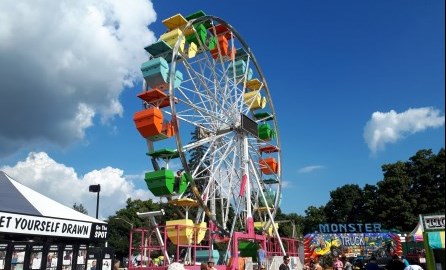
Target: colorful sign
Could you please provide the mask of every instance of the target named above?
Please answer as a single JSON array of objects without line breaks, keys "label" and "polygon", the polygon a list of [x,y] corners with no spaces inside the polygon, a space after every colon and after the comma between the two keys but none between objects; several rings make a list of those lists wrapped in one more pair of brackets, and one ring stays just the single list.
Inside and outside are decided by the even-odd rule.
[{"label": "colorful sign", "polygon": [[305,260],[313,259],[322,256],[331,256],[335,257],[341,255],[348,257],[366,256],[385,257],[395,254],[402,255],[402,248],[399,235],[392,233],[383,233],[378,233],[324,233],[307,234],[304,238],[304,244]]}]

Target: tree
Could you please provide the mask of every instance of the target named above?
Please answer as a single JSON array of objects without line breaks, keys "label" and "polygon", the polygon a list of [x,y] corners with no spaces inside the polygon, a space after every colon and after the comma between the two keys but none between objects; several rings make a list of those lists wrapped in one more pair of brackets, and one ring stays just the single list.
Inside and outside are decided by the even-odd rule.
[{"label": "tree", "polygon": [[88,215],[88,211],[86,209],[81,202],[78,206],[76,202],[75,204],[74,202],[73,209],[81,213],[86,214]]},{"label": "tree", "polygon": [[[146,201],[139,200],[132,200],[129,198],[126,203],[126,207],[117,211],[115,215],[109,217],[107,221],[109,234],[108,241],[111,247],[114,247],[117,258],[123,259],[122,258],[128,255],[129,247],[129,243],[130,225],[116,218],[118,217],[124,219],[132,224],[134,228],[152,228],[149,220],[145,218],[139,218],[136,213],[141,212],[157,211],[163,209],[166,214],[161,217],[157,217],[157,221],[161,224],[165,223],[166,220],[174,219],[178,219],[177,215],[170,205],[166,204],[155,203],[150,199]],[[134,234],[134,241],[140,241],[140,234]]]},{"label": "tree", "polygon": [[437,155],[433,154],[431,150],[421,150],[416,153],[415,156],[411,157],[409,162],[406,163],[407,165],[408,172],[413,181],[409,191],[416,203],[416,207],[421,214],[427,214],[439,212],[444,212],[445,206],[445,150],[442,148]]},{"label": "tree", "polygon": [[358,219],[360,219],[363,203],[364,205],[363,196],[363,191],[358,185],[354,184],[349,184],[338,188],[335,190],[330,192],[330,200],[324,208],[325,214],[327,218],[327,222],[336,223],[341,223],[362,222]]},{"label": "tree", "polygon": [[304,232],[305,233],[312,233],[319,230],[318,224],[322,224],[328,222],[325,213],[325,206],[316,207],[314,206],[310,206],[305,211]]},{"label": "tree", "polygon": [[377,222],[377,220],[375,216],[378,211],[379,203],[377,197],[377,186],[375,185],[366,184],[363,189],[363,199],[362,210],[360,211],[360,215],[359,219],[363,221],[361,222],[368,223]]},{"label": "tree", "polygon": [[416,223],[417,217],[413,212],[413,207],[417,203],[410,194],[410,188],[412,181],[407,171],[406,164],[403,162],[399,161],[394,164],[387,164],[382,166],[385,178],[377,183],[378,189],[376,194],[377,196],[377,204],[375,208],[375,217],[383,224],[384,228],[391,229],[396,229],[402,231],[408,231]]},{"label": "tree", "polygon": [[[306,210],[304,232],[310,232],[316,230],[317,220],[324,220],[328,222],[341,223],[357,222],[362,223],[379,222],[387,229],[396,229],[402,231],[411,231],[418,221],[420,214],[444,213],[445,205],[445,152],[443,147],[436,156],[431,150],[420,150],[407,161],[399,161],[395,163],[382,165],[383,177],[376,185],[366,184],[363,189],[353,184],[342,186],[330,192],[330,200],[325,206],[319,208],[312,206]],[[324,208],[323,216],[319,211]]]}]

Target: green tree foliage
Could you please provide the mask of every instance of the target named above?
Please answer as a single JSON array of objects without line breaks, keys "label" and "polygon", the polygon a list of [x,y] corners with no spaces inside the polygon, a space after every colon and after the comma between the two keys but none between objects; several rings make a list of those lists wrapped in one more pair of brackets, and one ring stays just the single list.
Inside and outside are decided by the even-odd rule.
[{"label": "green tree foliage", "polygon": [[430,213],[435,213],[441,210],[444,214],[445,204],[445,152],[442,148],[437,155],[433,154],[431,150],[419,150],[406,164],[408,172],[412,181],[410,189],[410,194],[416,203],[417,210],[421,213],[429,214]]},{"label": "green tree foliage", "polygon": [[336,189],[336,190],[330,192],[330,196],[331,198],[324,208],[325,214],[327,218],[327,222],[332,223],[343,223],[358,222],[359,217],[362,210],[363,202],[363,191],[358,185],[354,184],[345,185]]},{"label": "green tree foliage", "polygon": [[76,202],[75,204],[74,202],[73,209],[81,213],[86,214],[88,215],[88,211],[86,209],[81,202],[78,206]]},{"label": "green tree foliage", "polygon": [[[436,156],[430,149],[419,151],[407,161],[400,161],[382,166],[383,178],[374,185],[367,184],[361,189],[358,185],[352,184],[342,186],[330,192],[330,200],[326,205],[318,208],[311,205],[305,212],[304,223],[304,234],[317,230],[317,224],[326,222],[335,223],[356,223],[379,222],[387,229],[395,229],[401,231],[411,231],[419,220],[419,214],[444,213],[445,205],[445,152],[442,148]],[[325,213],[320,213],[321,209]]]},{"label": "green tree foliage", "polygon": [[362,211],[361,211],[359,216],[359,220],[365,223],[377,222],[375,215],[377,212],[377,208],[379,207],[379,203],[377,197],[377,187],[374,185],[366,184],[363,189],[363,198]]},{"label": "green tree foliage", "polygon": [[325,206],[316,207],[314,206],[309,206],[305,212],[304,228],[304,232],[307,233],[318,231],[319,229],[318,225],[320,224],[327,223],[327,218],[325,212]]},{"label": "green tree foliage", "polygon": [[417,216],[414,212],[413,206],[415,206],[416,202],[410,193],[411,179],[407,171],[406,164],[400,161],[394,164],[387,164],[382,166],[385,178],[377,183],[378,189],[376,194],[377,198],[377,204],[375,207],[375,216],[379,222],[381,222],[384,228],[402,230],[409,230],[417,222]]},{"label": "green tree foliage", "polygon": [[[109,217],[107,221],[109,226],[108,227],[109,234],[108,241],[110,245],[115,248],[117,257],[120,258],[127,256],[129,248],[129,238],[131,226],[124,221],[126,221],[132,224],[134,228],[151,228],[152,226],[148,218],[139,218],[136,213],[141,212],[157,211],[163,209],[166,215],[155,218],[159,224],[165,224],[166,220],[175,219],[180,218],[174,210],[172,206],[168,204],[163,204],[154,202],[150,199],[146,201],[128,199],[126,203],[126,207],[117,211],[115,215]],[[136,242],[140,240],[140,234],[134,234],[133,237]]]},{"label": "green tree foliage", "polygon": [[427,214],[440,212],[444,213],[445,205],[444,152],[442,148],[437,155],[433,154],[431,150],[420,150],[415,155],[405,162],[400,161],[393,164],[387,164],[382,166],[385,178],[377,183],[378,188],[376,194],[378,199],[375,211],[380,222],[387,228],[395,228],[402,231],[407,231],[412,230],[418,220],[419,214]]},{"label": "green tree foliage", "polygon": [[[279,218],[277,215],[275,221],[279,223],[279,228],[278,230],[280,235],[287,238],[301,238],[303,235],[304,217],[301,216],[295,213],[285,214],[281,213],[283,214]],[[281,221],[285,221],[286,222],[281,222]]]}]

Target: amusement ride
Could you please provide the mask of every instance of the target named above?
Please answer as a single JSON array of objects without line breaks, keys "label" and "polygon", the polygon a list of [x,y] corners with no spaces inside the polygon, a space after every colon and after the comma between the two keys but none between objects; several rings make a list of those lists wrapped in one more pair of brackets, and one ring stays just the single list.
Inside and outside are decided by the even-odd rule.
[{"label": "amusement ride", "polygon": [[[151,228],[135,228],[131,230],[129,254],[139,253],[142,259],[138,266],[130,265],[128,269],[162,269],[174,262],[181,262],[188,269],[199,269],[199,263],[214,260],[218,269],[242,269],[240,257],[252,257],[256,263],[258,249],[265,250],[267,268],[273,265],[274,257],[280,258],[286,254],[297,258],[297,240],[281,238],[278,232],[279,223],[274,220],[280,203],[282,186],[281,151],[276,115],[266,80],[249,46],[232,26],[220,18],[199,11],[187,16],[177,14],[162,21],[167,30],[156,42],[144,48],[150,58],[140,66],[144,79],[142,91],[137,95],[142,101],[142,109],[134,113],[134,123],[141,136],[146,140],[151,168],[145,174],[145,181],[149,190],[156,196],[173,205],[181,219],[169,220],[164,224],[157,224],[157,216],[164,215],[163,211],[138,213],[139,217],[151,219]],[[160,257],[155,263],[154,256]]]}]

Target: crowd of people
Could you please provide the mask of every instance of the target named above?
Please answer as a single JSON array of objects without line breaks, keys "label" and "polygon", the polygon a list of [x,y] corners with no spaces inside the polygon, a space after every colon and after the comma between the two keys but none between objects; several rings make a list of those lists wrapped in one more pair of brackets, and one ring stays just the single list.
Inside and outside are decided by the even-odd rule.
[{"label": "crowd of people", "polygon": [[[408,260],[403,256],[401,257],[396,254],[394,254],[389,262],[384,266],[378,265],[376,258],[372,256],[369,261],[365,264],[353,264],[352,258],[348,258],[344,256],[338,256],[333,259],[332,270],[423,270],[422,266],[410,264]],[[320,265],[318,257],[306,263],[303,268],[305,270],[321,270],[324,268]],[[288,269],[278,269],[281,270],[290,270]]]}]

